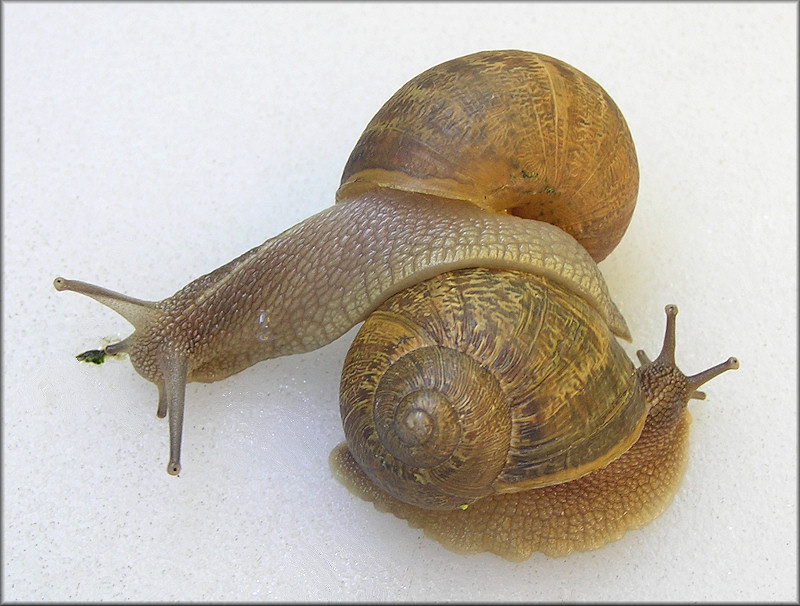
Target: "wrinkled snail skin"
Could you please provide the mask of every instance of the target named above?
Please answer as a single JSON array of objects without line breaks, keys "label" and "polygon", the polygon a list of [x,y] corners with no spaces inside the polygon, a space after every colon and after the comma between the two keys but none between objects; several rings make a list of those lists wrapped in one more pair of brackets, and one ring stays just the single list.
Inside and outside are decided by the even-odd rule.
[{"label": "wrinkled snail skin", "polygon": [[620,110],[598,83],[568,64],[541,54],[509,50],[474,53],[433,67],[402,86],[369,122],[346,164],[333,205],[192,282],[164,301],[145,301],[82,282],[56,277],[54,288],[84,294],[117,311],[133,325],[134,332],[122,341],[78,356],[97,363],[106,355],[128,354],[135,370],[158,387],[158,417],[168,416],[170,437],[169,474],[179,474],[186,383],[219,381],[265,359],[310,351],[333,341],[363,321],[342,368],[340,407],[346,441],[330,454],[335,476],[357,494],[459,552],[491,551],[509,559],[524,559],[537,550],[552,556],[596,548],[657,516],[674,494],[686,462],[689,398],[703,398],[699,385],[738,364],[735,358],[689,378],[674,365],[676,307],[667,306],[667,328],[662,353],[652,362],[640,351],[637,369],[616,340],[631,338],[596,264],[612,251],[627,229],[636,201],[639,177],[634,143]]},{"label": "wrinkled snail skin", "polygon": [[662,513],[676,492],[687,463],[689,425],[692,419],[686,405],[690,398],[705,399],[704,393],[696,391],[699,386],[726,370],[739,368],[735,357],[696,375],[687,378],[674,363],[675,306],[668,306],[666,336],[661,354],[652,363],[641,351],[637,352],[642,364],[635,372],[637,382],[641,385],[648,410],[645,423],[633,445],[611,463],[574,480],[533,489],[491,494],[463,506],[446,509],[428,509],[406,503],[380,488],[364,470],[374,470],[376,465],[361,466],[355,459],[348,444],[342,443],[331,453],[330,462],[335,476],[356,495],[373,503],[377,510],[394,514],[453,551],[464,553],[488,551],[512,561],[526,560],[536,550],[552,557],[594,549],[621,538],[627,531],[643,526]]},{"label": "wrinkled snail skin", "polygon": [[170,413],[171,454],[168,470],[178,473],[185,382],[210,382],[221,380],[262,360],[314,350],[341,336],[389,296],[416,282],[449,270],[478,266],[516,269],[550,277],[568,286],[598,309],[619,336],[630,340],[628,328],[612,300],[597,266],[571,236],[548,224],[485,211],[462,201],[447,200],[390,190],[366,192],[346,205],[334,205],[193,282],[162,302],[144,302],[88,284],[57,278],[55,288],[89,295],[124,315],[135,327],[133,335],[107,349],[108,353],[127,352],[136,371],[159,387],[159,416]]}]

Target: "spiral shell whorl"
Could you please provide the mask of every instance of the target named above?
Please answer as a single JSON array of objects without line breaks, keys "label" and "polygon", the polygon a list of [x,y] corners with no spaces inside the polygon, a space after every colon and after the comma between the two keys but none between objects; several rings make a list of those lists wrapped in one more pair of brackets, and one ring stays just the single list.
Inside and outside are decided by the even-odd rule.
[{"label": "spiral shell whorl", "polygon": [[499,385],[492,375],[468,355],[442,346],[427,346],[405,354],[389,366],[378,382],[372,416],[378,441],[391,457],[384,460],[384,467],[393,466],[392,490],[399,490],[407,501],[411,494],[420,506],[451,508],[474,500],[489,493],[489,488],[502,469],[509,446],[510,424],[509,412]]},{"label": "spiral shell whorl", "polygon": [[504,467],[509,446],[510,422],[508,407],[496,378],[469,355],[455,349],[452,340],[438,345],[439,338],[399,312],[411,293],[407,290],[394,298],[395,305],[381,308],[370,316],[357,336],[345,362],[342,380],[341,406],[344,430],[354,457],[378,486],[406,502],[428,509],[452,509],[490,493],[492,484]]}]

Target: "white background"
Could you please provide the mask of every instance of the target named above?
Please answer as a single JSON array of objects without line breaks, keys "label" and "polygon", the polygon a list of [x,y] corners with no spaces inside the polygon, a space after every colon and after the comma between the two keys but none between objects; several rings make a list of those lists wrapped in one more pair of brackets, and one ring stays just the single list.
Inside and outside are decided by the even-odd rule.
[{"label": "white background", "polygon": [[[238,600],[797,600],[797,75],[795,3],[720,4],[455,4],[71,4],[5,3],[3,7],[4,190],[3,195],[3,594],[4,600],[197,599]],[[343,437],[337,408],[338,374],[353,332],[317,352],[265,362],[215,385],[189,385],[181,478],[166,475],[167,424],[155,418],[156,390],[122,360],[96,367],[76,362],[73,355],[129,333],[128,323],[89,299],[52,289],[55,275],[89,281],[145,299],[158,299],[330,204],[348,154],[370,117],[405,81],[434,64],[481,49],[519,48],[551,54],[576,66],[606,87],[625,114],[637,146],[641,175],[638,207],[622,245],[600,266],[633,332],[634,345],[656,354],[663,332],[665,303],[678,304],[678,364],[693,373],[736,354],[742,366],[707,385],[708,400],[694,403],[689,471],[670,507],[657,521],[600,550],[555,560],[537,554],[517,565],[491,555],[456,555],[350,494],[330,477],[327,454]]]}]

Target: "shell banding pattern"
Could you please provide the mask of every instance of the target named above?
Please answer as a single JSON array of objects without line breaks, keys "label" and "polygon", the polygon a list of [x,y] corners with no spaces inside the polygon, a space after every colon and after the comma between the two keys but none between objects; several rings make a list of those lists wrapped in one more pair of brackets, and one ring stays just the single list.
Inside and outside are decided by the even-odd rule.
[{"label": "shell banding pattern", "polygon": [[391,188],[468,201],[482,208],[550,223],[569,233],[599,262],[615,248],[630,222],[638,193],[638,162],[627,123],[614,101],[597,82],[567,63],[542,54],[511,50],[479,52],[434,66],[409,81],[390,98],[368,124],[346,164],[337,198],[342,203],[373,187]]},{"label": "shell banding pattern", "polygon": [[[487,495],[564,481],[588,472],[639,434],[645,403],[633,385],[633,367],[598,314],[588,304],[549,279],[520,272],[478,268],[445,273],[400,292],[386,302],[366,320],[350,348],[343,370],[340,403],[346,440],[355,460],[377,486],[400,500],[427,509],[454,509]],[[608,396],[598,404],[583,387],[600,382]],[[561,339],[550,338],[553,323],[567,331]],[[614,380],[609,383],[607,365],[622,365]],[[570,381],[563,380],[568,372],[579,374]]]}]

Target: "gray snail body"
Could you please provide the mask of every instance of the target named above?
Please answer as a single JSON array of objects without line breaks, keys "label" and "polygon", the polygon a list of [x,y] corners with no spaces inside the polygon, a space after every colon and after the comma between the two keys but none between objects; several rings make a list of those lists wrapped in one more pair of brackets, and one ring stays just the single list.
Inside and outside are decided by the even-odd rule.
[{"label": "gray snail body", "polygon": [[[583,248],[564,232],[546,223],[487,214],[472,206],[448,200],[418,208],[418,199],[405,192],[387,192],[381,196],[369,191],[346,205],[337,205],[323,211],[195,281],[161,302],[141,302],[80,282],[56,278],[56,289],[79,291],[117,310],[137,328],[129,338],[106,348],[107,353],[128,353],[135,370],[159,387],[159,416],[170,413],[171,454],[168,470],[175,475],[180,471],[180,434],[185,382],[212,382],[226,378],[262,360],[313,350],[333,341],[366,317],[378,304],[408,284],[453,269],[476,266],[513,268],[549,275],[571,285],[595,304],[622,338],[630,338],[626,323],[610,298],[599,270]],[[436,241],[449,241],[447,248],[430,247]],[[302,275],[295,270],[299,262],[307,269]],[[365,254],[371,262],[362,263]]]},{"label": "gray snail body", "polygon": [[[496,498],[532,498],[534,503],[494,506],[492,519],[528,518],[559,490],[585,496],[584,482],[614,468],[631,475],[629,460],[662,416],[685,420],[687,401],[704,381],[738,364],[734,359],[689,378],[674,366],[674,308],[668,308],[668,333],[661,356],[636,370],[615,339],[631,337],[596,265],[620,240],[634,206],[639,175],[632,142],[618,108],[598,85],[573,68],[550,57],[517,51],[489,51],[457,59],[428,70],[399,90],[369,124],[346,166],[335,204],[158,302],[142,301],[81,282],[57,278],[54,287],[86,294],[122,314],[136,329],[128,338],[84,357],[97,360],[106,354],[127,353],[138,373],[159,387],[158,417],[170,416],[170,474],[179,474],[185,383],[218,381],[265,359],[318,349],[365,320],[345,363],[340,404],[348,443],[331,453],[336,476],[362,496],[418,525],[450,547],[467,551],[488,549],[510,558],[527,557],[534,549],[555,555],[598,546],[620,534],[617,526],[566,544],[508,538],[500,547],[478,538],[466,543],[451,540],[454,529],[435,530],[454,516],[474,529],[466,537],[487,526],[481,507]],[[685,434],[669,427],[654,442],[685,451]],[[403,414],[373,424],[372,398]],[[377,453],[364,449],[396,431],[392,448]],[[677,485],[672,481],[649,500],[663,507]],[[479,386],[458,388],[462,362]],[[626,513],[625,528],[646,521],[644,513]],[[403,396],[387,396],[390,386],[411,385]],[[489,412],[472,413],[473,401],[486,399]],[[590,207],[584,220],[575,214],[583,196]],[[462,141],[461,154],[446,151],[451,140]],[[430,371],[435,378],[406,378],[406,374]],[[460,102],[443,109],[452,88]],[[486,442],[494,452],[491,465],[481,449]],[[607,480],[608,491],[621,491],[618,479]],[[465,403],[444,392],[455,385]],[[597,208],[598,197],[610,203],[604,215]],[[445,478],[445,465],[455,468],[455,480]],[[673,469],[680,470],[686,459],[676,455]],[[462,412],[472,418],[471,425],[461,425]],[[535,127],[539,138],[520,135]],[[477,475],[481,486],[464,488]],[[407,316],[404,304],[418,310]]]}]

